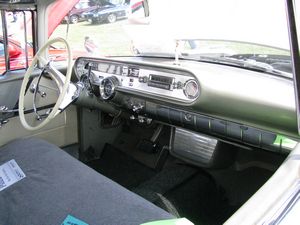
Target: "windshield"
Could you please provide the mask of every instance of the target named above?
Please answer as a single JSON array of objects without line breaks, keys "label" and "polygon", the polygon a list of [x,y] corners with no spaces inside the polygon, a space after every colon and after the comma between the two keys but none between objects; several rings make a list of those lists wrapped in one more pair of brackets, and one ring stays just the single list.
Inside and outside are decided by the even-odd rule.
[{"label": "windshield", "polygon": [[[188,59],[218,62],[224,64],[247,67],[253,65],[256,69],[261,67],[264,71],[280,73],[278,71],[291,74],[291,69],[289,41],[284,0],[174,0],[170,1],[166,0],[134,0],[128,1],[112,1],[115,5],[108,8],[104,7],[86,11],[77,16],[76,24],[71,24],[69,28],[66,23],[59,25],[51,36],[61,36],[65,31],[67,37],[74,49],[86,52],[95,56],[129,56],[133,55],[161,57],[175,57],[176,53],[180,59]],[[89,2],[95,5],[96,0]]]}]

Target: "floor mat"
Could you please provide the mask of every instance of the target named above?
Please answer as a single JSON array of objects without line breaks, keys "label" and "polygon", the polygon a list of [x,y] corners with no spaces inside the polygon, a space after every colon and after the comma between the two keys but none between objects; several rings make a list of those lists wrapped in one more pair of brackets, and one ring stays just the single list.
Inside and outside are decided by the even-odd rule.
[{"label": "floor mat", "polygon": [[198,172],[198,169],[197,169],[193,167],[182,164],[173,164],[173,165],[166,168],[160,172],[158,173],[150,179],[146,181],[133,190],[136,193],[140,195],[146,199],[152,202],[154,202],[158,200],[159,196],[161,196],[173,189],[184,182],[189,179]]},{"label": "floor mat", "polygon": [[186,217],[195,224],[200,225],[214,225],[223,224],[237,208],[229,205],[227,200],[224,196],[224,191],[219,187],[215,183],[211,177],[205,173],[200,172],[191,177],[190,179],[166,193],[166,194],[162,196],[154,203],[160,207],[172,213],[173,215],[181,217]]},{"label": "floor mat", "polygon": [[100,159],[91,161],[87,164],[100,173],[157,205],[177,217],[186,217],[196,225],[207,224],[211,225],[218,224],[222,224],[237,208],[229,205],[223,190],[217,186],[212,177],[206,172],[195,167],[186,165],[181,163],[173,162],[169,166],[165,166],[162,171],[156,172],[152,169],[137,161],[129,155],[117,149],[110,145],[106,145],[103,151]]},{"label": "floor mat", "polygon": [[226,191],[226,195],[229,200],[231,205],[241,205],[245,202],[270,178],[273,172],[264,169],[253,167],[248,168],[241,171],[237,171],[232,167],[227,169],[210,171],[209,172],[218,182]]},{"label": "floor mat", "polygon": [[110,145],[106,145],[101,155],[100,159],[94,160],[87,163],[87,165],[94,169],[105,176],[113,180],[126,188],[130,190],[136,187],[140,184],[154,176],[156,174],[155,171],[145,166],[130,156],[119,150]]}]

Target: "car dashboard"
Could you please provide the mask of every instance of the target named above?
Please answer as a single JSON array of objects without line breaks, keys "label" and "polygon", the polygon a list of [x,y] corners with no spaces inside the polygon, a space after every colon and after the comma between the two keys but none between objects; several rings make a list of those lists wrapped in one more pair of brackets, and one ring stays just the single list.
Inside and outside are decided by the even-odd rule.
[{"label": "car dashboard", "polygon": [[277,152],[288,152],[292,150],[282,145],[278,137],[283,135],[293,139],[298,139],[295,103],[293,83],[291,79],[251,70],[226,65],[188,60],[180,60],[180,64],[174,64],[174,60],[166,58],[136,57],[96,58],[81,57],[77,59],[74,65],[75,74],[88,94],[84,95],[86,99],[93,97],[97,99],[97,104],[106,104],[143,122],[150,120],[158,121],[176,127],[211,136],[215,138],[247,147],[254,147]]}]

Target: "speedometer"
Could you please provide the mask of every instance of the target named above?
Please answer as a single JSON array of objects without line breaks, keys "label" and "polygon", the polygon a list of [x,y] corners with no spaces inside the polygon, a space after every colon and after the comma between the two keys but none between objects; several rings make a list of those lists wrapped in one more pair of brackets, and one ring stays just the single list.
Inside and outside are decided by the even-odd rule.
[{"label": "speedometer", "polygon": [[80,59],[77,61],[76,68],[76,75],[78,79],[79,80],[80,80],[82,75],[87,74],[88,70],[86,68],[87,63],[84,59]]},{"label": "speedometer", "polygon": [[100,96],[101,96],[103,100],[107,100],[113,98],[115,94],[115,89],[118,85],[119,87],[119,81],[117,77],[113,76],[112,77],[108,77],[102,80],[99,87],[100,92]]},{"label": "speedometer", "polygon": [[199,92],[200,92],[198,83],[194,80],[188,80],[185,84],[183,90],[186,97],[190,99],[194,99],[198,97],[199,96]]}]

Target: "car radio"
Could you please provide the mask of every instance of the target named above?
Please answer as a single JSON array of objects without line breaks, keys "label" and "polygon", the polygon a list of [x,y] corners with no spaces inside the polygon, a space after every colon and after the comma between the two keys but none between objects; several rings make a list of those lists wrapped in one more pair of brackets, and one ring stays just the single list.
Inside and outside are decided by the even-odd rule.
[{"label": "car radio", "polygon": [[148,86],[153,87],[159,88],[167,90],[172,90],[173,88],[173,86],[174,78],[170,77],[155,75],[151,74],[149,75]]}]

